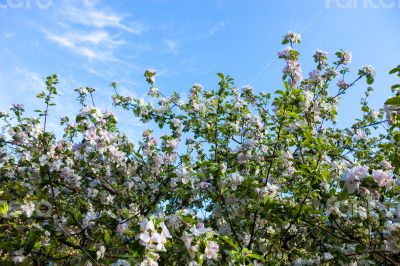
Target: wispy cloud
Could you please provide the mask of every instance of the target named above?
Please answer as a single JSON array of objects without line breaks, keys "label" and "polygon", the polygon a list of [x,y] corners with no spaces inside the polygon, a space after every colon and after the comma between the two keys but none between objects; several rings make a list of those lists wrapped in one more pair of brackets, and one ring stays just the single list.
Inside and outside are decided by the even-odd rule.
[{"label": "wispy cloud", "polygon": [[84,65],[84,69],[89,73],[93,75],[100,76],[101,76],[101,75],[98,70],[97,70],[93,67],[92,66]]},{"label": "wispy cloud", "polygon": [[15,75],[19,77],[18,80],[22,83],[21,87],[28,90],[37,92],[38,91],[44,86],[44,77],[38,73],[27,69],[22,67],[16,67],[14,71]]},{"label": "wispy cloud", "polygon": [[61,15],[68,21],[72,23],[79,24],[90,27],[101,29],[109,27],[120,29],[129,32],[133,34],[139,34],[143,32],[144,28],[143,24],[137,21],[133,22],[126,23],[122,21],[128,16],[121,15],[110,9],[105,10],[98,8],[98,1],[93,1],[87,0],[78,2],[69,0],[64,2],[63,11],[62,9]]},{"label": "wispy cloud", "polygon": [[167,50],[167,52],[174,54],[177,54],[179,51],[180,45],[178,41],[170,39],[165,39],[164,42],[163,42]]},{"label": "wispy cloud", "polygon": [[65,36],[58,35],[50,33],[47,33],[46,38],[61,45],[65,47],[71,48],[75,48],[75,43],[70,40]]},{"label": "wispy cloud", "polygon": [[112,47],[124,44],[124,40],[118,40],[115,36],[111,36],[108,32],[104,31],[98,31],[94,32],[80,32],[82,33],[74,32],[68,32],[63,35],[59,35],[50,33],[47,33],[47,38],[60,44],[67,47],[72,47],[76,44],[83,43],[94,45],[104,45],[110,47]]},{"label": "wispy cloud", "polygon": [[9,108],[11,103],[19,103],[26,104],[28,103],[33,105],[32,108],[37,109],[37,103],[35,102],[36,98],[31,96],[35,96],[44,86],[44,76],[36,72],[31,70],[24,67],[17,66],[11,69],[0,69],[0,83],[1,85],[0,90],[3,92],[0,101],[0,109],[5,110]]},{"label": "wispy cloud", "polygon": [[141,23],[134,21],[110,8],[106,4],[99,0],[63,0],[62,4],[57,6],[54,18],[56,24],[62,28],[56,31],[47,29],[43,30],[46,39],[63,47],[68,49],[74,53],[89,60],[110,61],[120,61],[115,55],[116,50],[125,43],[121,36],[123,33],[134,34],[140,34],[144,29]]},{"label": "wispy cloud", "polygon": [[10,39],[15,37],[16,36],[15,33],[9,32],[5,33],[4,32],[4,36],[6,39]]},{"label": "wispy cloud", "polygon": [[223,21],[218,21],[215,25],[210,28],[208,32],[204,33],[199,35],[198,39],[206,38],[210,37],[214,35],[220,31],[225,27],[225,22]]},{"label": "wispy cloud", "polygon": [[67,32],[63,34],[57,34],[46,32],[46,38],[49,40],[69,49],[77,54],[85,57],[91,60],[111,61],[116,59],[113,55],[113,51],[120,45],[124,44],[124,41],[118,39],[114,36],[112,36],[106,31],[97,31],[93,32]]}]

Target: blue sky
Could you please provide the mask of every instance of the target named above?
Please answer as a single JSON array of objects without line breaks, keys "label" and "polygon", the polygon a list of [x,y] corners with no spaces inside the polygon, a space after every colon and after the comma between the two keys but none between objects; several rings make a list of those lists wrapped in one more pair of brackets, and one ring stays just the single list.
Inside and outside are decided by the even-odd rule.
[{"label": "blue sky", "polygon": [[[95,87],[98,91],[95,99],[98,106],[112,109],[110,96],[113,92],[108,85],[111,81],[119,81],[122,91],[144,98],[148,90],[143,77],[144,69],[153,68],[158,72],[158,88],[167,94],[172,91],[187,92],[192,84],[199,83],[210,90],[218,83],[215,73],[220,72],[233,76],[239,87],[252,83],[255,90],[272,92],[282,87],[280,80],[283,62],[275,60],[277,51],[284,48],[280,43],[283,35],[290,30],[302,33],[303,44],[299,48],[302,54],[301,61],[305,77],[312,69],[312,54],[317,49],[328,51],[333,61],[335,51],[342,49],[353,52],[353,75],[364,65],[371,64],[377,69],[375,88],[372,100],[372,105],[379,108],[390,94],[390,87],[397,79],[388,75],[390,69],[400,64],[399,44],[400,40],[399,30],[400,0],[277,0],[242,1],[236,0],[141,0],[87,1],[63,0],[0,0],[0,109],[7,109],[11,103],[24,103],[28,110],[37,109],[41,105],[33,96],[42,89],[45,76],[54,73],[59,75],[61,82],[59,86],[62,95],[51,116],[51,128],[56,129],[58,117],[75,114],[77,104],[73,90],[81,86]],[[358,103],[367,84],[361,82],[343,98],[339,120],[340,125],[348,125],[359,113]],[[146,126],[140,124],[128,114],[117,111],[121,125],[132,139],[136,139]]]}]

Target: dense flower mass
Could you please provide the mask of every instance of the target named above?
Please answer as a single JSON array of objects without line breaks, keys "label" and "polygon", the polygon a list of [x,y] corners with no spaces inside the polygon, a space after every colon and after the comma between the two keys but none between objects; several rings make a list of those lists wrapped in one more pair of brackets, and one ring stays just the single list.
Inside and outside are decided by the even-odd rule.
[{"label": "dense flower mass", "polygon": [[[300,35],[289,31],[283,41],[288,47],[277,54],[285,63],[281,88],[272,95],[266,92],[256,93],[250,85],[238,90],[231,77],[219,73],[218,87],[209,90],[195,83],[186,98],[176,92],[167,98],[156,86],[156,71],[150,69],[144,73],[149,86],[149,101],[122,95],[116,82],[109,84],[114,88],[113,105],[131,112],[143,122],[152,122],[136,146],[119,128],[115,116],[111,111],[96,109],[93,96],[95,89],[87,87],[76,90],[81,108],[74,118],[61,118],[62,137],[58,137],[46,128],[47,117],[57,95],[55,75],[48,77],[45,90],[37,95],[44,103],[43,111],[38,110],[38,118],[26,117],[24,105],[13,104],[9,112],[1,111],[0,158],[0,264],[43,265],[192,265],[396,265],[400,260],[400,183],[400,133],[397,118],[400,102],[400,85],[392,87],[396,95],[385,103],[386,120],[383,109],[374,111],[367,103],[373,89],[369,85],[361,102],[361,117],[344,129],[336,123],[340,99],[363,79],[372,85],[375,75],[374,67],[364,66],[352,82],[348,76],[352,55],[342,50],[336,53],[336,59],[330,58],[327,52],[317,50],[312,58],[316,66],[303,78],[300,63],[300,55],[294,46],[300,42]],[[161,137],[152,134],[158,127]]]}]

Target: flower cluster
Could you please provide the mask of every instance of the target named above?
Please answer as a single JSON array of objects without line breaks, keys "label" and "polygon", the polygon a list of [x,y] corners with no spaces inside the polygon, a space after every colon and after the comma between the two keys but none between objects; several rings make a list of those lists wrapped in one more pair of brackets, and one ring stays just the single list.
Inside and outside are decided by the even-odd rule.
[{"label": "flower cluster", "polygon": [[400,123],[400,106],[396,104],[391,104],[387,103],[384,105],[384,109],[386,114],[386,118],[390,126],[391,125],[399,123]]},{"label": "flower cluster", "polygon": [[[380,187],[391,188],[393,185],[393,174],[389,172],[381,170],[372,170],[372,174],[370,174],[368,167],[364,166],[355,166],[352,168],[347,170],[343,177],[343,180],[345,184],[345,187],[349,193],[353,193],[357,191],[363,195],[370,195],[371,191],[367,188],[371,188],[374,195],[381,196],[377,190],[374,190],[374,187]],[[373,182],[371,185],[371,180]],[[372,176],[372,180],[370,179]]]},{"label": "flower cluster", "polygon": [[157,226],[160,228],[161,232],[157,232],[153,220],[149,220],[146,218],[141,222],[140,227],[140,234],[138,235],[139,243],[144,246],[145,246],[146,249],[153,249],[156,251],[165,251],[165,246],[164,246],[167,241],[168,238],[172,238],[167,228],[164,223],[161,223]]},{"label": "flower cluster", "polygon": [[285,59],[286,63],[286,65],[284,69],[283,70],[283,79],[289,78],[289,83],[294,86],[295,85],[300,81],[301,81],[303,77],[302,75],[301,66],[298,60],[299,55],[298,51],[294,50],[293,48],[289,46],[289,47],[285,48],[285,50],[279,52],[278,54],[279,58]]},{"label": "flower cluster", "polygon": [[352,59],[352,53],[350,52],[345,51],[341,50],[336,53],[336,54],[339,59],[338,63],[343,65],[347,65],[351,63]]},{"label": "flower cluster", "polygon": [[301,35],[297,33],[289,31],[284,37],[282,43],[283,44],[284,44],[291,43],[289,44],[300,43],[301,41]]}]

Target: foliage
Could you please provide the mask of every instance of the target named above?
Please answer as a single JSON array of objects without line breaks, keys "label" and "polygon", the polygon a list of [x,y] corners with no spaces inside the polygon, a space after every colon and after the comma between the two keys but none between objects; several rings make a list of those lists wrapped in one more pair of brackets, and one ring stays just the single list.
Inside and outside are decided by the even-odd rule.
[{"label": "foliage", "polygon": [[[329,64],[327,52],[317,51],[313,58],[317,66],[305,79],[302,75],[299,52],[293,47],[300,42],[300,35],[290,32],[284,37],[283,44],[290,45],[278,54],[285,63],[282,88],[273,93],[255,93],[251,87],[237,88],[232,77],[219,73],[219,83],[215,89],[206,90],[199,84],[193,85],[186,99],[175,92],[168,98],[156,88],[155,70],[146,70],[145,77],[150,86],[149,94],[156,100],[155,104],[130,96],[119,95],[117,82],[110,85],[116,90],[112,100],[116,106],[130,111],[144,122],[153,121],[165,133],[157,140],[150,129],[144,131],[142,141],[136,146],[119,130],[114,114],[96,109],[92,95],[96,91],[91,88],[76,89],[82,108],[74,119],[67,117],[60,119],[64,134],[61,139],[46,131],[45,122],[56,91],[57,76],[48,77],[46,90],[38,95],[45,102],[45,111],[38,111],[39,118],[25,117],[23,105],[13,105],[10,113],[0,112],[5,131],[0,137],[0,264],[99,265],[341,265],[396,264],[400,259],[400,213],[398,176],[400,171],[400,134],[394,113],[398,112],[399,85],[393,87],[395,97],[386,102],[387,120],[383,110],[375,111],[367,104],[372,88],[368,87],[361,103],[362,117],[347,129],[336,125],[339,99],[362,78],[370,85],[374,82],[375,70],[370,66],[363,67],[352,82],[347,82],[352,54],[342,50],[336,53],[337,60]],[[400,73],[400,66],[391,72]],[[91,99],[89,106],[86,98],[89,94]]]}]

